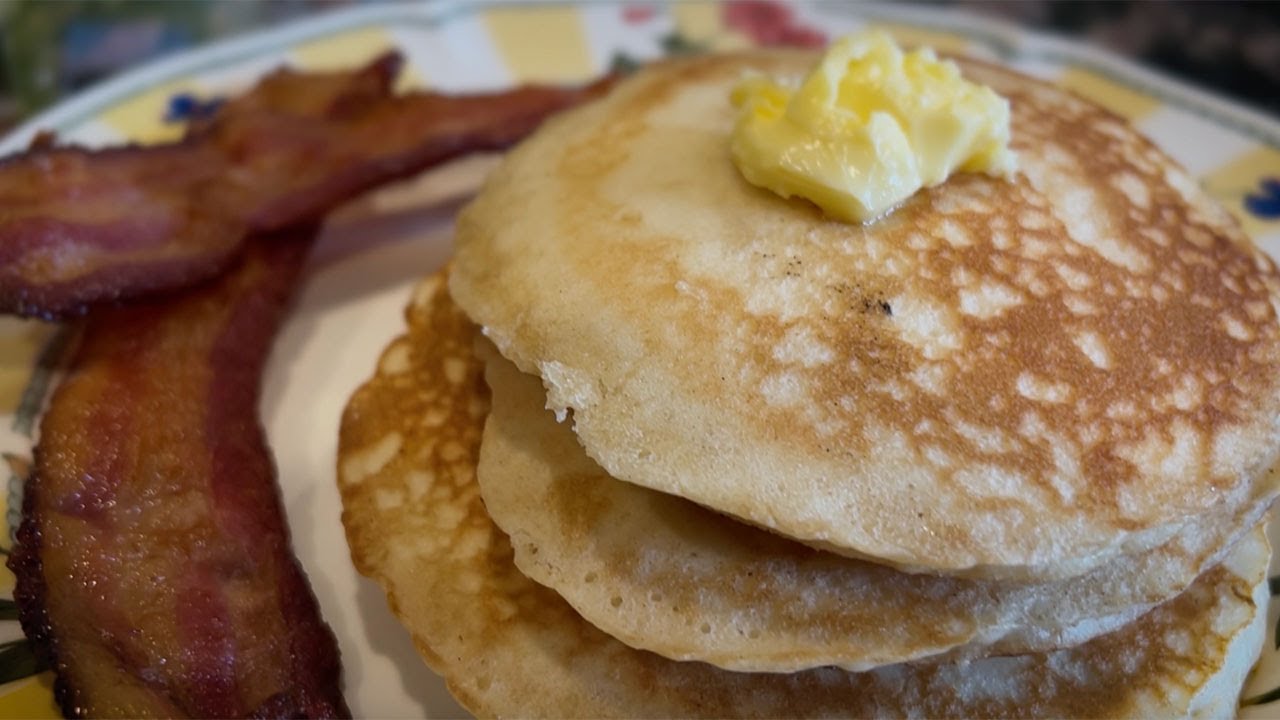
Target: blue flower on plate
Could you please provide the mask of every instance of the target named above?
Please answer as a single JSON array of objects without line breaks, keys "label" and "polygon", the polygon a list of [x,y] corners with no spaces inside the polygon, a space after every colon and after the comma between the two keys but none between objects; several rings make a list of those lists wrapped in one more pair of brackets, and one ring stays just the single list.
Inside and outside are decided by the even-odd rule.
[{"label": "blue flower on plate", "polygon": [[163,121],[170,123],[183,123],[198,120],[206,119],[212,116],[225,101],[225,98],[217,97],[202,99],[190,93],[178,93],[169,98]]},{"label": "blue flower on plate", "polygon": [[1245,208],[1251,213],[1257,217],[1269,220],[1280,220],[1280,178],[1268,177],[1260,180],[1258,192],[1247,194],[1244,199]]}]

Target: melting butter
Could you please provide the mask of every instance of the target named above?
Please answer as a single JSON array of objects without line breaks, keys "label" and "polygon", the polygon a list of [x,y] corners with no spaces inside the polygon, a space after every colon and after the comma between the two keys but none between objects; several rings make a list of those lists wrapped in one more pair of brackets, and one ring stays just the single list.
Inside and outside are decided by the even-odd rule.
[{"label": "melting butter", "polygon": [[786,197],[798,196],[814,202],[832,218],[860,223],[878,218],[922,188],[938,184],[957,171],[981,172],[1008,178],[1016,171],[1016,157],[1010,149],[1009,102],[987,87],[965,80],[954,62],[940,60],[930,48],[904,53],[885,32],[873,31],[841,39],[832,45],[815,68],[793,89],[768,77],[749,77],[734,88],[730,99],[740,112],[730,141],[733,161],[747,181]]}]

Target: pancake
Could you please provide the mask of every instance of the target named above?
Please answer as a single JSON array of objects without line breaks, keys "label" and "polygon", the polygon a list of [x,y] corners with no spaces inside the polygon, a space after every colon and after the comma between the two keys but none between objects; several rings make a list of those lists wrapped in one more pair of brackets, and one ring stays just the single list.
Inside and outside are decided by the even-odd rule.
[{"label": "pancake", "polygon": [[1120,118],[1048,84],[973,61],[960,61],[964,73],[1009,98],[1020,173],[1013,182],[965,173],[910,198],[888,217],[864,227],[826,220],[815,207],[749,186],[728,159],[729,89],[747,71],[798,76],[816,59],[808,53],[761,52],[670,61],[641,71],[604,100],[556,118],[511,154],[459,218],[452,295],[506,357],[544,381],[551,407],[571,418],[585,451],[615,478],[681,497],[818,547],[919,572],[1025,579],[1076,577],[1118,556],[1157,548],[1205,514],[1234,514],[1259,495],[1274,496],[1280,413],[1280,281],[1274,266],[1192,179]]},{"label": "pancake", "polygon": [[488,515],[512,540],[515,564],[526,576],[557,591],[588,621],[627,644],[678,660],[698,660],[736,671],[788,672],[827,665],[858,671],[905,661],[971,658],[991,654],[1013,654],[1071,646],[1124,625],[1155,605],[1181,592],[1265,514],[1267,503],[1253,503],[1244,517],[1221,518],[1152,551],[1116,559],[1079,578],[1030,584],[913,574],[812,549],[740,523],[679,498],[612,479],[583,452],[572,431],[544,408],[545,394],[537,377],[522,373],[485,342],[486,379],[492,394],[492,409],[485,426],[477,474]]},{"label": "pancake", "polygon": [[420,287],[407,314],[410,331],[385,350],[375,376],[354,395],[343,417],[338,461],[344,523],[356,566],[386,589],[390,606],[407,626],[427,662],[445,677],[452,691],[468,709],[482,716],[559,717],[887,716],[1078,717],[1230,716],[1245,674],[1261,645],[1268,547],[1260,528],[1246,537],[1223,564],[1207,572],[1185,593],[1120,630],[1071,650],[955,665],[895,666],[861,674],[825,669],[784,675],[727,672],[702,663],[676,662],[627,647],[582,620],[558,595],[521,575],[512,562],[512,547],[486,514],[474,477],[487,398],[479,362],[470,351],[474,330],[449,301],[440,275]]}]

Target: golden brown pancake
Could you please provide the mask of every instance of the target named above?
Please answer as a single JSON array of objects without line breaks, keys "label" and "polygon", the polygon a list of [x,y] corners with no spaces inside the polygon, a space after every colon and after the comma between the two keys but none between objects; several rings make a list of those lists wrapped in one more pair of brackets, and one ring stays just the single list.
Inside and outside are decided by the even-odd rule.
[{"label": "golden brown pancake", "polygon": [[557,591],[588,621],[629,645],[679,660],[698,660],[737,671],[786,672],[827,665],[855,671],[924,658],[946,660],[1052,649],[1074,645],[1119,627],[1186,588],[1260,520],[1268,504],[1254,502],[1243,517],[1220,517],[1155,550],[1115,559],[1076,579],[1027,583],[914,574],[821,551],[751,527],[676,497],[612,479],[586,455],[572,431],[543,407],[546,397],[538,378],[522,373],[486,342],[480,348],[493,405],[483,434],[477,476],[487,514],[511,539],[516,567],[528,577]]},{"label": "golden brown pancake", "polygon": [[745,72],[800,76],[815,58],[805,53],[757,52],[668,62],[643,70],[604,100],[557,118],[514,152],[460,217],[451,289],[459,304],[507,358],[544,381],[551,407],[568,414],[587,453],[613,477],[687,499],[821,548],[922,572],[1031,579],[1077,576],[1116,557],[1161,546],[1199,516],[1234,513],[1260,495],[1275,496],[1276,481],[1264,472],[1276,460],[1280,414],[1280,280],[1273,265],[1184,172],[1124,121],[1052,85],[967,60],[962,71],[1009,98],[1021,174],[1012,181],[965,173],[914,196],[886,218],[865,227],[830,221],[813,206],[748,186],[729,160],[730,88]]},{"label": "golden brown pancake", "polygon": [[826,669],[789,674],[735,673],[694,662],[676,662],[625,646],[582,620],[559,596],[517,572],[508,540],[487,517],[474,477],[487,399],[479,363],[470,350],[475,331],[448,299],[441,275],[424,282],[408,311],[409,333],[393,342],[381,357],[377,374],[353,396],[342,421],[338,474],[348,538],[357,568],[383,585],[392,608],[405,624],[429,664],[444,676],[460,701],[479,715],[534,717],[771,717],[846,716],[1009,717],[1145,717],[1192,714],[1228,715],[1263,636],[1262,612],[1268,549],[1260,528],[1237,545],[1226,562],[1204,574],[1187,592],[1126,627],[1071,650],[954,665],[894,666],[862,674]]}]

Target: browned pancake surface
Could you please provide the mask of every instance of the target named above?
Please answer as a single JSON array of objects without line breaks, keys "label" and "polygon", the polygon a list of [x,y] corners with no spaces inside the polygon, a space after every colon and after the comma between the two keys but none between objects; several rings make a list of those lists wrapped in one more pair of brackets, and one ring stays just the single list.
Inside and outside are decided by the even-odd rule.
[{"label": "browned pancake surface", "polygon": [[590,455],[614,477],[683,497],[818,546],[914,569],[986,576],[1072,576],[1121,553],[1157,546],[1189,516],[1237,506],[1276,487],[1261,475],[1275,458],[1280,414],[1280,334],[1276,269],[1189,177],[1121,119],[1052,86],[982,64],[964,62],[964,72],[1009,98],[1021,173],[1012,181],[965,173],[915,195],[885,219],[865,227],[830,221],[807,202],[780,198],[746,184],[729,160],[730,88],[746,72],[799,76],[814,58],[804,54],[757,53],[669,62],[643,71],[604,101],[560,117],[511,155],[460,219],[453,295],[508,359],[544,380],[552,407],[572,412],[576,432]]},{"label": "browned pancake surface", "polygon": [[532,717],[771,717],[892,715],[1012,717],[1043,716],[1150,716],[1185,712],[1193,706],[1227,713],[1264,632],[1255,607],[1265,594],[1266,543],[1260,532],[1251,533],[1224,565],[1205,574],[1186,594],[1146,615],[1142,621],[1073,650],[957,666],[895,667],[859,674],[827,669],[782,675],[725,672],[701,663],[680,663],[629,648],[584,622],[559,596],[516,571],[509,542],[488,518],[473,477],[488,397],[481,380],[482,365],[471,353],[475,330],[449,300],[440,275],[421,286],[407,314],[411,331],[384,351],[376,376],[354,395],[343,418],[338,477],[345,507],[343,520],[357,567],[380,583],[429,664],[444,676],[459,699],[478,715]]}]

